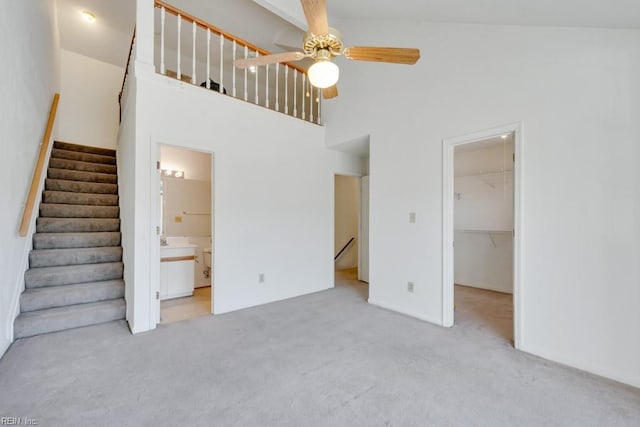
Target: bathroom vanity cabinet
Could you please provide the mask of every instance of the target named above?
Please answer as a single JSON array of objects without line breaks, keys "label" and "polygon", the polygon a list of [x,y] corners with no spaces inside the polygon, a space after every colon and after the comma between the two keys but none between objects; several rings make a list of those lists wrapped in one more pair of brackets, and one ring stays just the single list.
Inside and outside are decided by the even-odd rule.
[{"label": "bathroom vanity cabinet", "polygon": [[194,292],[194,283],[195,253],[196,245],[186,244],[175,245],[164,246],[160,248],[161,257],[160,268],[160,299],[162,300],[181,297],[192,296]]}]

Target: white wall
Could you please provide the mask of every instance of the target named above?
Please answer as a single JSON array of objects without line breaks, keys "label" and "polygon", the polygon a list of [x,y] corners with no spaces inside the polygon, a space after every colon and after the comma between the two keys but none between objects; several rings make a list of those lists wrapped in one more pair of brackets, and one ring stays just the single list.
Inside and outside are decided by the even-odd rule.
[{"label": "white wall", "polygon": [[163,145],[160,149],[160,155],[161,169],[174,170],[179,170],[185,172],[184,179],[207,181],[211,180],[212,168],[211,170],[212,161],[211,154],[192,150],[187,150]]},{"label": "white wall", "polygon": [[[349,29],[349,44],[378,44],[420,47],[423,59],[414,67],[341,60],[340,102],[327,103],[325,115],[329,145],[365,134],[371,134],[371,246],[370,297],[373,302],[438,323],[442,322],[442,140],[515,122],[523,122],[522,303],[522,350],[640,386],[640,312],[636,307],[640,298],[640,229],[638,173],[640,118],[640,30],[580,29],[349,21],[335,24]],[[408,279],[416,283],[413,295],[405,291]],[[417,224],[409,224],[407,217],[413,211],[417,213]],[[378,28],[385,27],[383,40]]]},{"label": "white wall", "polygon": [[23,285],[24,272],[27,266],[27,254],[31,247],[31,238],[18,237],[17,233],[23,209],[54,93],[59,90],[59,45],[56,18],[55,3],[44,0],[35,0],[26,2],[3,2],[3,12],[0,16],[0,38],[2,45],[0,52],[0,61],[3,65],[3,77],[0,81],[0,140],[4,162],[0,172],[0,183],[3,207],[0,211],[0,299],[0,356],[4,352],[13,338],[13,322],[19,294]]},{"label": "white wall", "polygon": [[460,146],[464,151],[456,150],[454,158],[455,177],[454,182],[454,234],[454,283],[502,292],[512,293],[513,289],[513,165],[512,158],[514,151],[513,141],[506,142],[502,145],[483,146],[483,142]]},{"label": "white wall", "polygon": [[338,253],[351,238],[355,238],[352,244],[342,253],[340,257],[335,263],[335,269],[340,270],[354,268],[358,266],[358,236],[359,232],[358,227],[359,223],[360,181],[359,177],[335,175],[335,188],[334,225],[335,229],[334,234],[334,254]]},{"label": "white wall", "polygon": [[119,118],[118,95],[120,91],[124,72],[123,68],[64,49],[61,52],[61,98],[59,114],[59,127],[58,138],[64,141],[86,145],[110,148],[115,148],[119,126]]},{"label": "white wall", "polygon": [[[153,205],[155,166],[160,144],[214,152],[214,279],[215,283],[214,312],[220,313],[322,290],[333,286],[332,236],[333,230],[333,179],[335,170],[362,164],[347,154],[338,154],[326,149],[324,128],[232,98],[211,93],[168,78],[137,70],[135,210],[124,210],[123,230],[134,230],[135,237],[125,236],[123,240],[129,253],[135,251],[136,258],[125,261],[126,269],[133,272],[127,285],[135,288],[135,295],[150,295],[157,282],[156,260],[159,256],[155,231],[158,206]],[[136,299],[132,330],[136,332],[152,328],[149,301]],[[265,283],[258,283],[259,273],[265,274]]]}]

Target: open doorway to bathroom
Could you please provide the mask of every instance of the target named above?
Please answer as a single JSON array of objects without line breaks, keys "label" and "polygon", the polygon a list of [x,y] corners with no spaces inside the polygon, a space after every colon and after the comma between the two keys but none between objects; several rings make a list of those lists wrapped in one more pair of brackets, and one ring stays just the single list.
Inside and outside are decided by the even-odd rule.
[{"label": "open doorway to bathroom", "polygon": [[208,153],[165,145],[160,145],[160,184],[160,281],[159,288],[160,310],[160,323],[170,323],[212,313],[212,246],[212,190],[213,162],[212,154]]},{"label": "open doorway to bathroom", "polygon": [[368,199],[368,176],[363,177],[340,175],[335,175],[334,188],[334,259],[335,281],[336,286],[346,286],[357,291],[364,300],[368,299],[368,214],[369,210]]}]

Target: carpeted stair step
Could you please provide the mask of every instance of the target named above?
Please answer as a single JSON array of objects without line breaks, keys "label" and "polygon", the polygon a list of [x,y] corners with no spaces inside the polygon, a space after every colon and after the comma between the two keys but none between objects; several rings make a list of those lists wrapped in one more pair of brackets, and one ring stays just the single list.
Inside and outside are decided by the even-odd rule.
[{"label": "carpeted stair step", "polygon": [[108,149],[99,147],[94,147],[63,142],[59,141],[54,141],[54,148],[63,150],[72,151],[110,156],[116,156],[116,151],[112,149]]},{"label": "carpeted stair step", "polygon": [[94,206],[74,205],[62,204],[42,203],[40,207],[40,216],[43,217],[68,218],[119,218],[119,206]]},{"label": "carpeted stair step", "polygon": [[125,302],[123,298],[110,300],[35,311],[20,314],[16,319],[14,326],[14,334],[16,338],[20,338],[73,328],[86,326],[116,320],[124,319],[125,313]]},{"label": "carpeted stair step", "polygon": [[120,220],[116,218],[60,218],[38,217],[36,220],[36,233],[43,233],[78,232],[89,232],[120,231]]},{"label": "carpeted stair step", "polygon": [[117,169],[115,165],[110,165],[98,163],[93,163],[71,160],[62,159],[58,158],[51,158],[50,161],[49,166],[53,168],[74,170],[88,172],[92,172],[114,174],[116,173]]},{"label": "carpeted stair step", "polygon": [[59,266],[71,265],[92,264],[115,262],[120,262],[122,259],[122,248],[118,246],[111,247],[81,248],[59,249],[52,249],[34,250],[29,253],[29,264],[30,268],[35,268]]},{"label": "carpeted stair step", "polygon": [[89,233],[35,233],[33,237],[33,249],[37,250],[42,249],[56,249],[79,248],[104,247],[109,246],[119,246],[121,242],[121,236],[120,232],[93,232]]},{"label": "carpeted stair step", "polygon": [[65,169],[59,169],[50,167],[47,174],[48,178],[53,179],[75,181],[80,181],[98,183],[102,183],[117,184],[117,175],[113,174],[80,171]]},{"label": "carpeted stair step", "polygon": [[112,165],[116,165],[116,158],[113,156],[108,156],[97,154],[87,153],[75,151],[71,151],[60,149],[53,148],[51,155],[52,159],[53,158],[72,160],[84,162],[97,163],[107,164]]},{"label": "carpeted stair step", "polygon": [[42,201],[44,203],[80,205],[93,206],[118,206],[118,196],[113,194],[102,194],[80,193],[57,191],[52,191],[46,190],[43,192]]},{"label": "carpeted stair step", "polygon": [[51,179],[47,178],[45,182],[45,190],[54,191],[58,191],[80,193],[105,194],[109,194],[116,195],[119,187],[116,184],[78,181],[70,180]]},{"label": "carpeted stair step", "polygon": [[28,289],[21,295],[20,302],[20,309],[22,313],[32,311],[100,301],[115,299],[124,297],[124,282],[120,280],[105,281],[85,283]]},{"label": "carpeted stair step", "polygon": [[120,262],[109,263],[76,265],[38,268],[31,268],[25,272],[25,288],[28,289],[72,284],[79,283],[103,281],[109,280],[122,279],[123,271],[123,264]]}]

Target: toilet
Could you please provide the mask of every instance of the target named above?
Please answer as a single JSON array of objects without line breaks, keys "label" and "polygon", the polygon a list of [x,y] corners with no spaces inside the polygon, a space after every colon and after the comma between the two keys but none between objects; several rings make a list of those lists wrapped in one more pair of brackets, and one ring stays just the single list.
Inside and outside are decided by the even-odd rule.
[{"label": "toilet", "polygon": [[203,254],[205,269],[209,271],[210,271],[212,262],[211,257],[211,249],[210,247],[203,249]]}]

